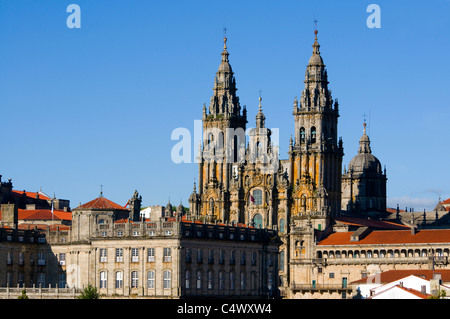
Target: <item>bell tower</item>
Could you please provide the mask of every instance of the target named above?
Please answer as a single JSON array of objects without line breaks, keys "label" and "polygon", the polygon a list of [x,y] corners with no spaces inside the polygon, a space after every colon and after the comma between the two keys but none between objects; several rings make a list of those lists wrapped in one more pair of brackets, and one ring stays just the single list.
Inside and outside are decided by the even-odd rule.
[{"label": "bell tower", "polygon": [[228,221],[230,202],[229,194],[230,180],[232,176],[232,163],[237,162],[240,148],[245,148],[245,133],[247,118],[245,106],[242,110],[236,92],[236,81],[229,60],[229,54],[227,48],[227,38],[225,34],[221,62],[214,80],[213,92],[208,109],[204,104],[202,117],[203,127],[203,139],[199,155],[199,179],[198,184],[200,196],[198,214],[209,221]]},{"label": "bell tower", "polygon": [[290,151],[290,157],[292,161],[292,181],[293,185],[292,202],[292,216],[294,220],[310,221],[315,229],[323,229],[327,226],[329,217],[334,216],[340,211],[341,187],[341,169],[343,153],[342,139],[337,140],[337,133],[339,112],[337,99],[333,101],[331,91],[328,87],[327,71],[320,53],[320,47],[317,37],[318,32],[316,28],[312,55],[306,68],[304,84],[305,86],[301,93],[300,102],[295,97],[293,112],[295,124],[295,142]]}]

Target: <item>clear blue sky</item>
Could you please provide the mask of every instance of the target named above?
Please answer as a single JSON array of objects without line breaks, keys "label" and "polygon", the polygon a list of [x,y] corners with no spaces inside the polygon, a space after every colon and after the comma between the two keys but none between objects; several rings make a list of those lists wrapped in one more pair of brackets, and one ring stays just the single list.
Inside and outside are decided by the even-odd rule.
[{"label": "clear blue sky", "polygon": [[[356,155],[365,113],[373,152],[388,170],[388,204],[412,207],[417,211],[433,208],[439,197],[450,198],[449,142],[450,94],[450,0],[420,1],[263,1],[192,1],[8,0],[0,0],[0,105],[1,109],[0,172],[5,180],[11,178],[15,189],[34,191],[41,189],[50,195],[71,200],[72,207],[96,198],[102,184],[105,197],[124,205],[136,188],[143,197],[143,205],[166,204],[169,198],[176,205],[182,200],[185,206],[198,172],[197,164],[174,164],[171,159],[171,149],[177,142],[171,140],[171,132],[179,126],[193,131],[194,121],[201,119],[203,102],[209,104],[215,74],[220,63],[224,26],[227,30],[230,61],[235,73],[241,105],[247,105],[249,125],[253,127],[261,89],[267,128],[280,128],[280,158],[286,158],[290,135],[294,133],[292,107],[294,98],[301,95],[306,64],[312,52],[313,20],[317,18],[322,56],[327,67],[331,91],[340,103],[339,134],[344,140],[344,166]],[[73,2],[81,7],[81,29],[68,29],[66,7]],[[366,26],[367,5],[377,3],[381,9],[381,28],[371,29]]]}]

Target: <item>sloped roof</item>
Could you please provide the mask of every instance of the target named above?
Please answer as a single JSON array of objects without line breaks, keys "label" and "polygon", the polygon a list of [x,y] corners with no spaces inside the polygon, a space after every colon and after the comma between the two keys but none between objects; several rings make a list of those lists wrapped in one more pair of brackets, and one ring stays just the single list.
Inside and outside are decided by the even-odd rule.
[{"label": "sloped roof", "polygon": [[409,229],[409,226],[397,223],[387,221],[373,220],[366,219],[362,218],[344,217],[339,217],[335,218],[335,220],[341,223],[356,226],[366,226],[370,228],[387,229],[395,230],[399,230],[403,229],[404,230]]},{"label": "sloped roof", "polygon": [[[18,219],[26,221],[29,220],[72,220],[72,216],[71,212],[67,212],[60,210],[54,210],[52,216],[52,211],[48,209],[28,210],[22,209],[18,209]],[[1,219],[1,209],[0,211],[0,221]]]},{"label": "sloped roof", "polygon": [[12,195],[15,196],[23,196],[24,192],[26,196],[35,199],[37,194],[38,196],[39,194],[39,199],[48,200],[52,199],[46,195],[42,192],[34,192],[24,191],[12,190]]},{"label": "sloped roof", "polygon": [[369,299],[372,299],[381,295],[385,293],[390,290],[399,289],[400,289],[421,299],[427,299],[427,298],[432,295],[425,293],[425,294],[417,290],[410,288],[405,287],[400,285],[396,285],[394,286],[389,288],[372,296],[369,297]]},{"label": "sloped roof", "polygon": [[85,209],[92,210],[124,210],[128,211],[128,209],[123,206],[119,205],[108,199],[102,196],[99,197],[75,208],[74,210],[87,210]]},{"label": "sloped roof", "polygon": [[364,278],[352,282],[349,284],[354,284],[373,283],[375,279],[373,278],[377,277],[376,280],[381,284],[392,282],[412,275],[423,278],[427,280],[431,280],[435,274],[440,274],[442,282],[450,282],[450,269],[439,269],[435,270],[421,269],[408,269],[404,270],[390,270],[383,272]]},{"label": "sloped roof", "polygon": [[362,245],[385,244],[395,244],[424,243],[450,243],[450,229],[425,229],[417,231],[415,234],[411,234],[411,230],[374,230],[370,232],[363,238],[358,241],[351,241],[351,236],[354,232],[337,232],[331,234],[317,244],[320,245]]}]

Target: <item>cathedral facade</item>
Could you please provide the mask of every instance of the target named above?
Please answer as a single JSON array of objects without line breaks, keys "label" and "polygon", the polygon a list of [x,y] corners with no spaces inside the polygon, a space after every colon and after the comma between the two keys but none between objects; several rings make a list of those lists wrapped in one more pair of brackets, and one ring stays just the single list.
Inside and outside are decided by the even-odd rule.
[{"label": "cathedral facade", "polygon": [[262,110],[262,98],[259,99],[259,110],[255,119],[255,127],[248,131],[248,140],[245,139],[247,120],[247,109],[241,106],[237,95],[236,80],[229,61],[229,55],[225,36],[221,62],[214,80],[213,93],[209,107],[203,106],[203,142],[198,156],[199,168],[198,185],[194,185],[194,190],[190,197],[190,214],[199,219],[235,224],[245,224],[258,228],[276,229],[283,241],[280,251],[279,265],[281,286],[288,282],[290,274],[289,263],[292,254],[305,254],[305,250],[296,251],[295,247],[304,242],[303,233],[294,231],[310,225],[321,232],[330,226],[330,218],[339,215],[341,210],[341,187],[343,148],[342,140],[338,136],[339,103],[333,99],[328,84],[327,70],[320,53],[316,29],[312,54],[306,68],[304,84],[300,99],[294,98],[292,113],[295,133],[290,137],[288,159],[278,159],[278,149],[271,140],[272,134],[271,130],[265,127],[265,116]]}]

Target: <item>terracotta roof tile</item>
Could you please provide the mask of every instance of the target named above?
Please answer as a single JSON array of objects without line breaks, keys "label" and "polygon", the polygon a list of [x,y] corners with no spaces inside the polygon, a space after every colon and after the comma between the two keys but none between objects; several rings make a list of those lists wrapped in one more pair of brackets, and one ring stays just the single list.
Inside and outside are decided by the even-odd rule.
[{"label": "terracotta roof tile", "polygon": [[426,293],[424,294],[421,292],[417,290],[410,288],[409,288],[402,286],[400,284],[389,288],[370,297],[369,298],[369,299],[373,299],[373,298],[382,294],[386,292],[387,291],[394,289],[400,289],[405,291],[409,293],[422,299],[427,299],[427,298],[432,295]]},{"label": "terracotta roof tile", "polygon": [[[18,219],[21,220],[57,220],[72,220],[72,216],[71,212],[67,212],[60,210],[54,210],[53,213],[53,217],[52,215],[52,211],[50,210],[44,209],[32,210],[18,209]],[[1,219],[1,209],[0,211],[0,221]]]},{"label": "terracotta roof tile", "polygon": [[81,205],[74,209],[75,210],[87,209],[102,210],[124,210],[128,211],[128,209],[123,206],[120,205],[115,203],[108,199],[102,196],[101,196],[97,198],[82,205]]},{"label": "terracotta roof tile", "polygon": [[12,195],[17,197],[19,196],[23,196],[23,194],[24,192],[26,196],[32,198],[36,198],[36,194],[39,194],[39,199],[49,200],[52,198],[50,198],[41,192],[34,192],[24,191],[12,190]]},{"label": "terracotta roof tile", "polygon": [[374,275],[351,282],[351,284],[359,284],[370,283],[379,282],[380,284],[384,284],[398,280],[412,275],[423,278],[427,280],[432,280],[435,274],[440,274],[442,282],[446,283],[450,281],[450,269],[440,269],[436,270],[420,269],[408,269],[404,270],[390,270],[382,272],[378,274]]},{"label": "terracotta roof tile", "polygon": [[405,225],[397,223],[385,221],[374,220],[370,220],[362,218],[343,217],[339,217],[335,219],[344,224],[346,224],[356,226],[366,226],[370,228],[386,229],[397,230],[405,229],[409,229],[409,227]]},{"label": "terracotta roof tile", "polygon": [[338,232],[330,234],[329,236],[318,243],[318,245],[359,245],[382,244],[397,244],[420,243],[450,243],[450,229],[427,229],[418,231],[412,235],[410,230],[382,230],[372,231],[358,241],[351,241],[351,236],[353,232]]}]

